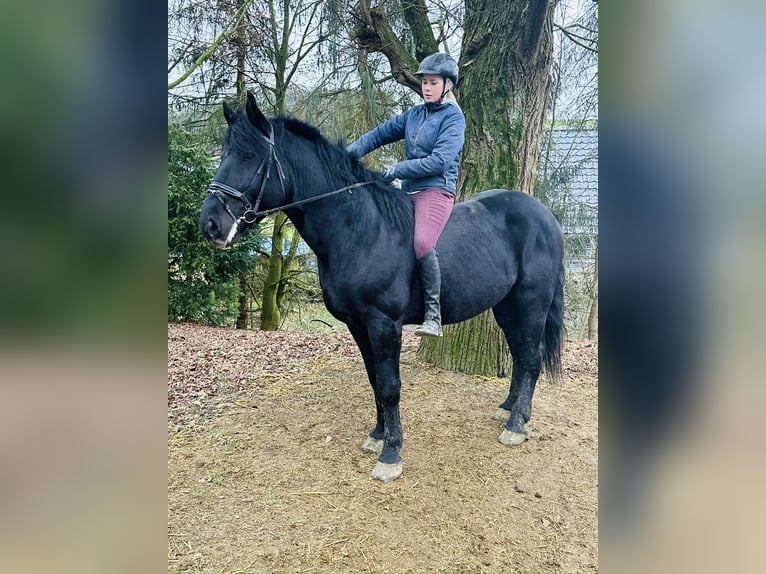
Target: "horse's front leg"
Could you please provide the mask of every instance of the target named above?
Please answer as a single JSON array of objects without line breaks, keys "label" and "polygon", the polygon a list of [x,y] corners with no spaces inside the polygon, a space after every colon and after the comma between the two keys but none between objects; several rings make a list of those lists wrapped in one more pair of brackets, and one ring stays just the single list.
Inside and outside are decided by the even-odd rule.
[{"label": "horse's front leg", "polygon": [[372,473],[373,478],[384,481],[392,481],[402,474],[403,462],[400,454],[403,438],[399,409],[401,383],[400,382],[399,364],[401,347],[401,326],[385,316],[371,322],[368,326],[368,334],[372,351],[376,382],[374,387],[376,402],[382,409],[384,429],[383,446],[376,466]]},{"label": "horse's front leg", "polygon": [[376,410],[376,425],[370,432],[362,446],[362,450],[375,453],[380,454],[383,448],[384,442],[384,424],[383,407],[378,399],[378,395],[376,391],[376,376],[374,358],[368,335],[366,329],[362,329],[349,325],[349,329],[361,353],[365,367],[375,400]]}]

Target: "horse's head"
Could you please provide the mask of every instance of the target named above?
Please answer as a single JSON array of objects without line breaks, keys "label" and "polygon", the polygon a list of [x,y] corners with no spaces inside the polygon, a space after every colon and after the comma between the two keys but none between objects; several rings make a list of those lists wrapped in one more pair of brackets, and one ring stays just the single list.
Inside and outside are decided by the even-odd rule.
[{"label": "horse's head", "polygon": [[224,102],[223,109],[225,118],[229,126],[225,135],[220,164],[201,209],[200,230],[209,243],[220,248],[230,246],[248,229],[257,224],[264,217],[258,212],[282,205],[286,198],[286,180],[275,149],[274,128],[258,107],[252,94],[248,93],[245,114],[233,112]]}]

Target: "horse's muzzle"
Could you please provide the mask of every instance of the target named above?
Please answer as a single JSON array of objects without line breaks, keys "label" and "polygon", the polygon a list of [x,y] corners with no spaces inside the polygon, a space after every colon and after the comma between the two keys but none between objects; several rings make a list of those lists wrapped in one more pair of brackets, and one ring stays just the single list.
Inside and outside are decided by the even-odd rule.
[{"label": "horse's muzzle", "polygon": [[232,238],[229,235],[231,231],[229,228],[223,228],[220,223],[219,220],[212,216],[205,216],[203,215],[200,220],[200,231],[205,240],[214,247],[221,248],[226,247],[230,242]]}]

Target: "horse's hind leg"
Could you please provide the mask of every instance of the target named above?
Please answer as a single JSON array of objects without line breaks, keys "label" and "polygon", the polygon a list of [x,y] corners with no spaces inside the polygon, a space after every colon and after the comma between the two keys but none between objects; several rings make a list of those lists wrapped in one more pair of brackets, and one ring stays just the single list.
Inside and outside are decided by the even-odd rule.
[{"label": "horse's hind leg", "polygon": [[380,454],[383,448],[384,442],[384,423],[383,408],[378,398],[378,394],[376,390],[376,379],[374,358],[369,339],[366,330],[362,330],[349,326],[349,329],[361,353],[370,384],[372,388],[375,399],[376,411],[376,425],[370,432],[367,438],[361,447],[363,451],[373,452]]},{"label": "horse's hind leg", "polygon": [[[509,341],[509,346],[513,360],[513,365],[509,393],[506,399],[499,405],[498,409],[493,418],[504,423],[507,422],[511,415],[512,408],[518,397],[519,390],[521,385],[521,377],[522,373],[520,356],[520,352],[518,348],[514,348]],[[508,342],[508,337],[505,338]]]},{"label": "horse's hind leg", "polygon": [[540,345],[544,330],[547,310],[532,297],[523,297],[523,290],[518,290],[493,308],[495,318],[505,335],[513,358],[513,368],[508,396],[502,404],[496,418],[507,419],[504,430],[498,438],[501,443],[509,445],[518,445],[525,441],[528,435],[524,425],[530,420],[532,408],[532,399],[542,364],[542,355]]},{"label": "horse's hind leg", "polygon": [[513,373],[508,398],[501,404],[500,409],[508,412],[505,428],[498,439],[501,443],[508,445],[518,445],[525,441],[528,435],[524,425],[531,419],[532,399],[541,368],[541,355],[538,343],[528,341],[526,342],[514,342],[513,361]]}]

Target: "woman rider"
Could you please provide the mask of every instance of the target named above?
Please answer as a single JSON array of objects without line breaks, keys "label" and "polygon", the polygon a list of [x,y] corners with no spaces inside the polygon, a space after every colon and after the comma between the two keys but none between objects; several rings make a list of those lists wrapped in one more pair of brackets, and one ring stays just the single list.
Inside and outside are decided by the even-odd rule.
[{"label": "woman rider", "polygon": [[458,80],[458,67],[453,58],[446,54],[436,53],[423,59],[416,73],[420,78],[424,102],[383,123],[361,137],[347,148],[350,155],[359,158],[384,145],[404,139],[406,159],[386,169],[383,175],[389,181],[402,179],[402,189],[412,197],[415,212],[414,248],[423,287],[425,307],[425,321],[414,332],[419,336],[442,336],[440,304],[441,276],[436,245],[450,215],[454,202],[460,155],[464,142],[465,119],[452,91]]}]

